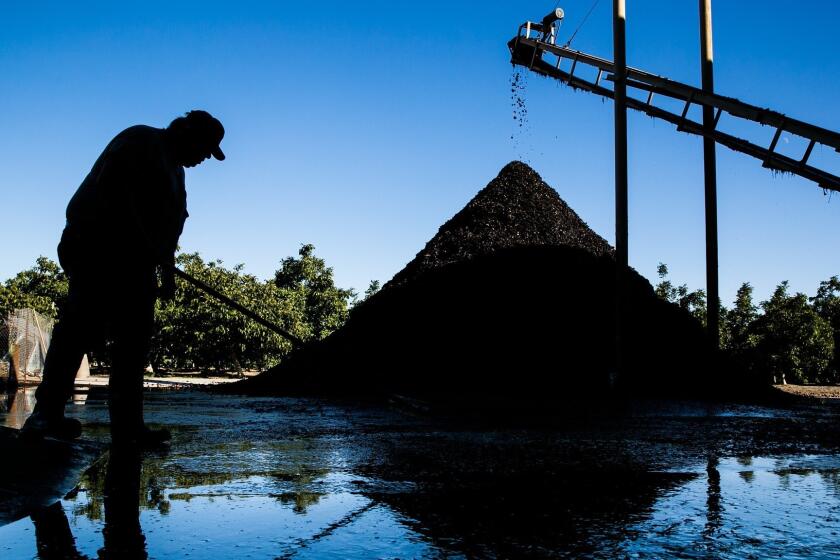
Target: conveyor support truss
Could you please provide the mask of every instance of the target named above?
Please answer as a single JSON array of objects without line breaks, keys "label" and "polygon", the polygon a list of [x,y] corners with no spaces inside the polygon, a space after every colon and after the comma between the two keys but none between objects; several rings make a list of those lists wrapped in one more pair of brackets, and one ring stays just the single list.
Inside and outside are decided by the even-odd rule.
[{"label": "conveyor support truss", "polygon": [[[774,170],[798,175],[814,182],[824,189],[840,192],[840,178],[809,163],[809,159],[816,144],[821,144],[840,152],[840,134],[784,115],[773,110],[760,108],[729,97],[707,93],[700,89],[640,70],[627,67],[627,106],[676,125],[677,130],[707,137],[733,150],[747,154],[761,160],[764,167]],[[555,33],[541,23],[527,22],[519,28],[518,35],[508,43],[514,64],[523,66],[539,74],[556,79],[574,88],[613,99],[614,63],[608,60],[555,44]],[[764,147],[719,130],[717,126],[723,112],[739,120],[749,121],[774,128],[775,132],[769,147]],[[807,140],[807,147],[799,160],[775,151],[783,132]],[[692,104],[701,107],[712,107],[715,111],[714,125],[710,130],[688,117]],[[664,96],[681,101],[684,105],[680,115],[654,105],[654,96]],[[593,74],[598,73],[594,81],[581,76],[581,70],[588,66]]]}]

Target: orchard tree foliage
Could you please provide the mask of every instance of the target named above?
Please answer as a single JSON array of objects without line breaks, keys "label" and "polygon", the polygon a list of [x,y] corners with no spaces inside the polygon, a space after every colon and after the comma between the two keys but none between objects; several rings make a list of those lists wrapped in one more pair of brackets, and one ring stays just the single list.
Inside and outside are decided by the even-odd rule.
[{"label": "orchard tree foliage", "polygon": [[[838,343],[840,339],[840,280],[835,276],[821,283],[816,296],[810,299],[803,293],[790,294],[787,280],[778,285],[770,299],[757,306],[753,301],[753,287],[747,282],[739,288],[732,309],[721,308],[721,348],[744,372],[757,382],[830,383],[840,383],[840,370],[838,366]],[[701,289],[691,293],[685,285],[674,287],[667,279],[667,267],[660,263],[658,270],[660,280],[655,289],[658,296],[686,309],[704,323],[706,307],[697,300],[706,298]]]},{"label": "orchard tree foliage", "polygon": [[744,367],[748,366],[753,357],[753,353],[757,345],[759,338],[754,329],[754,324],[758,316],[758,308],[753,302],[753,287],[748,283],[743,283],[737,292],[733,307],[721,314],[721,347],[727,350],[737,363]]},{"label": "orchard tree foliage", "polygon": [[[291,343],[222,304],[179,278],[173,300],[156,302],[155,329],[150,360],[154,370],[239,371],[243,369],[264,369],[277,363],[292,350]],[[323,338],[341,326],[346,319],[355,295],[353,291],[338,288],[334,285],[332,269],[316,256],[312,245],[303,245],[298,256],[282,259],[274,278],[264,281],[243,272],[243,265],[226,268],[221,261],[205,261],[198,253],[178,254],[176,262],[184,271],[211,286],[264,318],[305,341]],[[33,267],[0,284],[0,310],[3,318],[13,309],[28,307],[53,318],[58,317],[68,292],[68,280],[58,264],[41,256]],[[107,365],[107,352],[96,356]]]},{"label": "orchard tree foliage", "polygon": [[[156,312],[157,327],[152,360],[153,368],[216,370],[264,369],[275,364],[293,348],[290,342],[218,302],[183,280],[178,279],[175,298],[169,302],[158,301]],[[263,281],[242,272],[243,264],[227,270],[220,261],[206,262],[196,253],[179,255],[175,261],[184,271],[211,286],[264,318],[305,341],[323,338],[341,326],[346,319],[354,291],[337,288],[334,283],[332,270],[315,253],[314,245],[302,245],[297,258],[289,257],[282,260],[273,280]]]},{"label": "orchard tree foliage", "polygon": [[788,282],[784,281],[778,286],[770,299],[761,304],[764,313],[756,319],[754,329],[758,339],[755,352],[758,370],[767,372],[777,381],[787,380],[796,383],[816,382],[823,383],[832,381],[827,369],[834,350],[834,345],[830,323],[818,315],[809,303],[806,295],[801,293],[788,295]]},{"label": "orchard tree foliage", "polygon": [[[731,309],[721,308],[721,348],[752,378],[760,382],[840,383],[840,278],[834,276],[820,284],[815,297],[809,298],[802,293],[790,294],[788,282],[782,282],[767,301],[754,304],[752,285],[745,283],[739,289]],[[321,339],[343,325],[356,299],[355,292],[335,287],[332,268],[316,255],[313,245],[303,245],[296,256],[282,259],[273,279],[264,281],[243,272],[242,264],[226,269],[221,261],[205,261],[196,253],[178,255],[177,262],[182,269],[304,340]],[[155,369],[225,370],[264,369],[280,361],[292,348],[289,342],[214,300],[179,278],[174,300],[156,303],[156,328],[151,359]],[[0,284],[0,312],[4,318],[13,309],[28,307],[53,318],[58,317],[67,297],[68,279],[57,263],[40,256],[35,265]],[[668,279],[668,267],[660,263],[657,271],[660,279],[654,290],[658,296],[688,311],[702,323],[706,320],[705,293],[701,290],[690,291],[686,285],[674,286]],[[367,300],[380,289],[379,281],[372,281],[360,301]]]},{"label": "orchard tree foliage", "polygon": [[301,245],[298,257],[288,257],[282,260],[279,268],[275,273],[274,283],[284,296],[303,303],[303,312],[310,330],[309,338],[321,339],[340,327],[347,319],[351,302],[355,300],[356,294],[352,289],[345,290],[335,286],[332,267],[327,267],[324,260],[314,255],[314,246],[310,244]]},{"label": "orchard tree foliage", "polygon": [[832,276],[829,280],[821,282],[816,295],[811,301],[817,314],[829,323],[833,332],[833,337],[834,351],[829,366],[829,375],[834,379],[840,379],[840,279],[836,276]]},{"label": "orchard tree foliage", "polygon": [[707,311],[706,304],[706,295],[704,290],[689,291],[686,284],[675,287],[667,278],[668,274],[668,269],[666,265],[660,262],[657,268],[657,273],[660,281],[655,288],[655,293],[661,298],[677,305],[681,308],[687,311],[704,325],[706,324]]},{"label": "orchard tree foliage", "polygon": [[6,318],[11,311],[21,308],[31,308],[40,313],[51,318],[57,318],[66,300],[68,291],[68,279],[58,264],[46,257],[41,256],[37,258],[35,266],[18,274],[0,285],[0,317]]},{"label": "orchard tree foliage", "polygon": [[[151,361],[154,369],[242,370],[254,368],[261,369],[274,364],[291,349],[290,343],[222,304],[185,281],[178,279],[174,298],[170,301],[157,301],[155,317],[156,326]],[[270,282],[265,282],[242,272],[242,264],[226,269],[221,261],[206,262],[196,253],[177,255],[176,264],[185,272],[209,285],[270,321],[301,338],[309,338],[309,329],[300,303],[282,293]]]},{"label": "orchard tree foliage", "polygon": [[365,301],[369,299],[374,295],[380,291],[381,285],[379,280],[371,280],[368,287],[365,291],[360,303]]}]

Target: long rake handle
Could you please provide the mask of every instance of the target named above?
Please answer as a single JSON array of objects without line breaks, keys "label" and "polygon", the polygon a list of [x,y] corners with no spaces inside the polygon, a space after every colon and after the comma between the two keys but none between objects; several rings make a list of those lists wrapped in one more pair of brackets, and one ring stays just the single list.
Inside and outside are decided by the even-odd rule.
[{"label": "long rake handle", "polygon": [[303,340],[299,338],[273,323],[272,323],[201,281],[178,268],[174,266],[172,267],[174,274],[231,308],[235,310],[275,333],[287,339],[293,343],[296,348],[301,348],[304,344]]}]

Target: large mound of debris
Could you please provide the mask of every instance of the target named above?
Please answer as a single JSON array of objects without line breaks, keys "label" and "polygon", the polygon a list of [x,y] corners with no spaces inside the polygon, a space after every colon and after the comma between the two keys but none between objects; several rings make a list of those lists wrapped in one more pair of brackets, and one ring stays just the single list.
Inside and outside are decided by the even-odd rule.
[{"label": "large mound of debris", "polygon": [[540,247],[563,246],[582,249],[596,256],[613,255],[613,248],[585,223],[531,167],[515,160],[509,164],[459,212],[444,224],[437,233],[405,268],[396,274],[386,286],[403,284],[432,269],[478,257],[492,254],[501,249],[517,247]]},{"label": "large mound of debris", "polygon": [[615,264],[612,247],[584,223],[540,176],[523,162],[512,162],[461,211],[444,224],[422,251],[379,292],[354,309],[346,325],[326,339],[295,354],[279,366],[237,387],[248,392],[360,394],[400,394],[430,399],[549,400],[608,390],[616,385],[627,390],[673,394],[709,383],[703,329],[688,313],[656,297],[650,283],[633,270],[628,271],[627,331],[622,377],[615,377]]}]

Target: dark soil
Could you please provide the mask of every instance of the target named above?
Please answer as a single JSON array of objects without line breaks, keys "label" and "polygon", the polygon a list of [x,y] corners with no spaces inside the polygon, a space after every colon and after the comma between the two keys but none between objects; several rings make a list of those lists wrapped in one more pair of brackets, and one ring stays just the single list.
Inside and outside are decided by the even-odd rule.
[{"label": "dark soil", "polygon": [[819,402],[825,404],[840,405],[840,386],[834,385],[774,385],[773,390],[791,399],[795,402],[799,401],[804,402]]},{"label": "dark soil", "polygon": [[721,371],[708,359],[702,327],[684,311],[657,298],[649,282],[633,270],[627,271],[627,327],[624,375],[614,378],[616,267],[611,246],[595,232],[529,166],[513,161],[461,211],[444,224],[423,250],[378,293],[355,309],[345,326],[326,339],[294,355],[283,364],[232,389],[261,393],[406,394],[433,401],[463,402],[465,396],[477,402],[522,406],[576,396],[582,391],[597,392],[615,389],[653,394],[698,396],[716,386],[709,371]]},{"label": "dark soil", "polygon": [[502,249],[521,247],[565,247],[582,249],[594,256],[614,255],[612,247],[586,224],[532,168],[522,162],[514,161],[503,168],[498,176],[483,189],[460,211],[443,225],[437,233],[405,268],[395,275],[385,288],[406,283],[431,270],[483,256],[492,255]]}]

